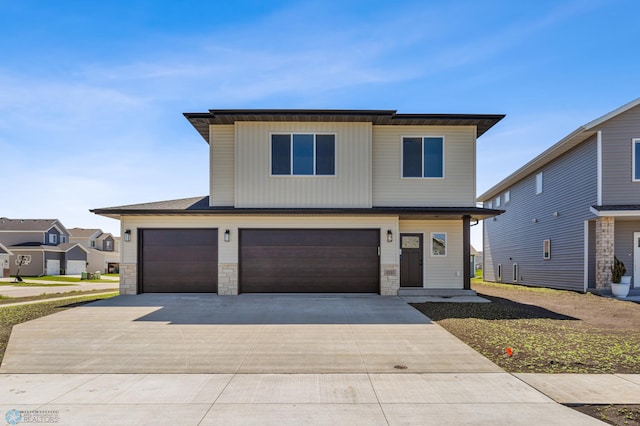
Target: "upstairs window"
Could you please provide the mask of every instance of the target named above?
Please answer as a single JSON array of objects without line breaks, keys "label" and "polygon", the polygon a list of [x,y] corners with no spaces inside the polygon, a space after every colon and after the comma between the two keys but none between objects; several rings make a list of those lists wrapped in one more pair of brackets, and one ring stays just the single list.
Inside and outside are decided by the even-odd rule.
[{"label": "upstairs window", "polygon": [[510,201],[510,190],[509,190],[504,193],[504,204],[508,204]]},{"label": "upstairs window", "polygon": [[105,250],[110,251],[112,250],[112,242],[110,240],[106,240],[105,243]]},{"label": "upstairs window", "polygon": [[444,137],[402,137],[402,178],[444,178]]},{"label": "upstairs window", "polygon": [[632,172],[632,181],[640,181],[640,139],[633,139],[632,142],[633,146],[632,151],[633,149]]},{"label": "upstairs window", "polygon": [[501,198],[499,195],[495,200],[495,207],[498,208],[501,206]]},{"label": "upstairs window", "polygon": [[57,234],[49,234],[49,244],[57,244],[58,238]]},{"label": "upstairs window", "polygon": [[91,240],[90,242],[90,246],[91,248],[95,248],[95,240]]},{"label": "upstairs window", "polygon": [[541,172],[536,175],[536,195],[541,194],[543,191],[543,173]]},{"label": "upstairs window", "polygon": [[272,134],[271,139],[271,175],[299,175],[303,176],[324,175],[330,176],[335,175],[335,135],[331,134]]}]

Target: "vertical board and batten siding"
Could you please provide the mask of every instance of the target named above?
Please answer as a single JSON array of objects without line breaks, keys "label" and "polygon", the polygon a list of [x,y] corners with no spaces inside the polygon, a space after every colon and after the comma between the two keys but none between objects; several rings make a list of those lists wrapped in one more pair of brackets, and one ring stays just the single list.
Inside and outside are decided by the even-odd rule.
[{"label": "vertical board and batten siding", "polygon": [[[237,122],[235,136],[236,144],[235,151],[236,159],[235,182],[235,207],[241,208],[252,207],[306,208],[321,207],[354,207],[371,208],[371,123],[338,123],[316,122],[301,123],[287,122]],[[271,144],[270,137],[271,133],[335,133],[336,152],[335,156],[336,176],[271,176]]]},{"label": "vertical board and batten siding", "polygon": [[[636,220],[616,219],[615,224],[615,254],[620,260],[624,262],[627,273],[624,275],[633,275],[634,267],[634,232],[640,232],[640,220]],[[634,284],[634,288],[640,288],[640,285]],[[637,282],[635,278],[633,282]]]},{"label": "vertical board and batten siding", "polygon": [[[469,207],[475,206],[476,170],[475,158],[476,128],[471,126],[450,127],[440,126],[373,126],[373,174],[372,181],[374,206],[436,206]],[[444,136],[444,179],[432,178],[402,178],[402,170],[401,141],[403,136]]]},{"label": "vertical board and batten siding", "polygon": [[[402,220],[400,224],[400,233],[419,233],[423,234],[424,255],[423,260],[423,287],[431,289],[463,289],[463,236],[462,221],[450,220],[440,220],[420,221]],[[445,232],[447,236],[447,256],[431,256],[431,232]],[[399,245],[399,237],[394,243]]]},{"label": "vertical board and batten siding", "polygon": [[640,106],[637,106],[603,123],[599,128],[602,132],[602,165],[603,175],[602,180],[603,196],[602,201],[604,205],[629,204],[640,205],[640,182],[632,182],[632,139],[640,137]]},{"label": "vertical board and batten siding", "polygon": [[[122,244],[122,263],[137,263],[137,228],[218,228],[218,258],[220,264],[238,264],[238,241],[239,229],[289,228],[294,229],[381,229],[381,264],[398,264],[397,240],[386,242],[386,231],[390,229],[394,235],[398,235],[398,217],[372,217],[368,216],[356,217],[301,216],[177,216],[123,216],[121,221],[123,229],[132,229],[131,241]],[[230,229],[230,242],[224,242],[224,233],[226,229]]]},{"label": "vertical board and batten siding", "polygon": [[[528,176],[510,188],[512,201],[501,206],[506,213],[484,222],[485,230],[484,250],[485,258],[485,279],[495,280],[498,264],[502,264],[502,282],[513,283],[512,267],[515,262],[519,267],[519,284],[580,291],[584,290],[584,221],[595,218],[589,207],[597,203],[597,155],[596,136],[593,137]],[[543,260],[543,242],[546,238],[551,240],[551,259]],[[535,186],[536,174],[543,171],[543,192],[537,196]]]},{"label": "vertical board and batten siding", "polygon": [[87,254],[83,249],[78,246],[76,246],[70,250],[65,253],[65,260],[87,260]]},{"label": "vertical board and batten siding", "polygon": [[234,206],[234,195],[235,191],[234,187],[235,171],[235,145],[234,143],[235,131],[234,125],[211,125],[210,130],[210,206]]}]

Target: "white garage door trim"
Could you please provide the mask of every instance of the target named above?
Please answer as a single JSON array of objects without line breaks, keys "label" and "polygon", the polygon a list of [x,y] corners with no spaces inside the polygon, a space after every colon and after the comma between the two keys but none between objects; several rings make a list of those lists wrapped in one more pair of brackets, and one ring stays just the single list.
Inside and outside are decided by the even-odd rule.
[{"label": "white garage door trim", "polygon": [[66,269],[65,274],[68,275],[78,275],[82,273],[82,272],[86,272],[86,262],[83,260],[68,260]]},{"label": "white garage door trim", "polygon": [[46,264],[46,275],[60,275],[60,260],[57,260],[47,259]]}]

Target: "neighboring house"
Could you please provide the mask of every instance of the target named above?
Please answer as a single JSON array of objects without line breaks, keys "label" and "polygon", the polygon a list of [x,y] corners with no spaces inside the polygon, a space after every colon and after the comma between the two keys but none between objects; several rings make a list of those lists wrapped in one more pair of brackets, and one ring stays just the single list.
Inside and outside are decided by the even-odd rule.
[{"label": "neighboring house", "polygon": [[470,223],[496,215],[501,211],[476,207],[475,194],[476,139],[502,119],[503,115],[431,114],[398,114],[394,111],[330,110],[212,110],[204,113],[188,113],[184,115],[206,141],[210,150],[210,196],[97,209],[92,212],[121,220],[123,236],[121,265],[121,294],[152,292],[216,292],[220,294],[294,292],[409,294],[464,294],[470,291]]},{"label": "neighboring house", "polygon": [[0,218],[0,243],[11,252],[9,263],[10,275],[16,275],[21,257],[28,259],[28,263],[21,265],[20,275],[29,276],[71,274],[78,274],[86,270],[87,250],[78,244],[69,242],[69,231],[56,219],[16,219]]},{"label": "neighboring house", "polygon": [[504,209],[506,213],[484,222],[484,280],[581,291],[606,288],[609,284],[614,254],[625,263],[628,275],[634,275],[634,287],[640,288],[640,98],[580,127],[479,197],[485,207]]},{"label": "neighboring house", "polygon": [[483,252],[478,252],[472,245],[470,251],[471,256],[472,268],[473,274],[472,272],[472,276],[475,271],[483,269],[482,268],[483,260]]},{"label": "neighboring house", "polygon": [[10,250],[0,243],[0,277],[6,278],[10,276],[10,268],[9,268],[11,256],[13,254]]},{"label": "neighboring house", "polygon": [[70,241],[81,245],[88,251],[87,260],[87,272],[116,273],[119,271],[119,261],[120,257],[119,248],[119,239],[108,233],[103,233],[101,229],[69,228]]}]

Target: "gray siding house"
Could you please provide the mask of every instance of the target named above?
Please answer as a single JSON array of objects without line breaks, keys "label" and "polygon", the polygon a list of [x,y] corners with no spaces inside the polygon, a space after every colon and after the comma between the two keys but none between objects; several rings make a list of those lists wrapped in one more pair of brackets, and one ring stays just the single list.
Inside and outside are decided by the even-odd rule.
[{"label": "gray siding house", "polygon": [[86,267],[88,272],[115,273],[119,273],[119,260],[120,256],[119,249],[119,239],[115,237],[110,233],[104,233],[101,229],[69,228],[70,242],[79,244],[88,251],[87,258],[87,265]]},{"label": "gray siding house", "polygon": [[0,221],[0,242],[10,253],[8,266],[10,275],[15,275],[20,267],[20,275],[31,276],[70,274],[78,274],[85,270],[87,259],[87,250],[77,244],[69,241],[69,231],[56,219],[11,219],[2,217]]},{"label": "gray siding house", "polygon": [[609,288],[611,266],[615,255],[626,264],[627,275],[633,275],[633,287],[640,288],[640,98],[580,127],[477,198],[485,207],[505,210],[502,215],[484,221],[484,280],[582,291]]},{"label": "gray siding house", "polygon": [[470,224],[501,212],[476,206],[475,180],[476,140],[504,117],[500,115],[460,114],[401,114],[387,110],[211,110],[184,114],[210,148],[210,193],[206,196],[98,209],[92,212],[121,220],[120,294],[203,292],[225,294],[283,292],[410,294],[452,295],[470,293]]}]

